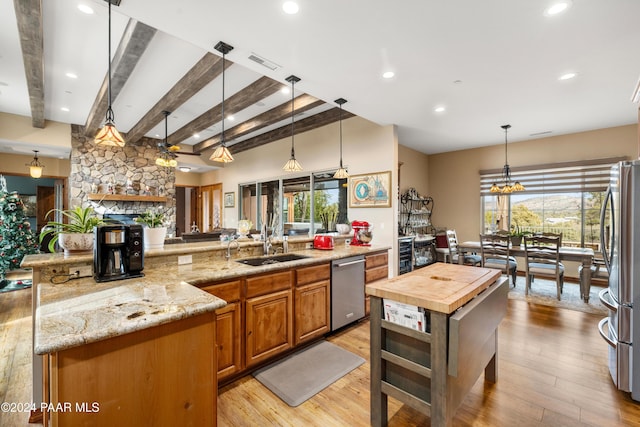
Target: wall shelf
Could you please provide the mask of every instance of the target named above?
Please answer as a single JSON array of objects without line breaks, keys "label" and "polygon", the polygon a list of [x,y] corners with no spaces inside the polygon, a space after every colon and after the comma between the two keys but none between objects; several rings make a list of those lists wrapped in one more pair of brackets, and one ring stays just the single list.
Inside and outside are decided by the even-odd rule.
[{"label": "wall shelf", "polygon": [[115,194],[110,194],[92,193],[88,195],[88,200],[97,201],[119,201],[142,202],[166,202],[167,198],[164,196],[153,196],[137,195]]}]

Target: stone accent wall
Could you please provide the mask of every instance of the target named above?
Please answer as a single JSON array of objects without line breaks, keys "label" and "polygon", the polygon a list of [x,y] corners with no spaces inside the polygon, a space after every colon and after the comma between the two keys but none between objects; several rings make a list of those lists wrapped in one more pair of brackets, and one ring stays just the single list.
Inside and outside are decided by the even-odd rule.
[{"label": "stone accent wall", "polygon": [[[96,145],[92,139],[85,136],[83,126],[72,125],[72,148],[70,161],[71,167],[69,182],[69,207],[93,205],[98,214],[110,213],[117,214],[139,214],[150,208],[160,209],[167,218],[168,233],[175,233],[176,206],[175,169],[162,167],[155,164],[158,153],[158,139],[144,138],[133,144],[128,142],[124,147],[117,147]],[[88,201],[88,194],[95,193],[107,194],[111,183],[114,184],[114,194],[143,194],[148,186],[151,195],[158,195],[167,197],[167,202],[113,201]],[[131,182],[131,188],[127,188],[127,182]]]}]

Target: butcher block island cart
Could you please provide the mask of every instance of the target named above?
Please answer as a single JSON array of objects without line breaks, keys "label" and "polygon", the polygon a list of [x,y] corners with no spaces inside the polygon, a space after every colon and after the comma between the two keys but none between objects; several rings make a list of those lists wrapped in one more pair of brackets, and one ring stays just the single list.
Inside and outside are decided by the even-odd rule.
[{"label": "butcher block island cart", "polygon": [[[371,421],[373,426],[387,425],[387,397],[390,396],[430,416],[432,426],[450,426],[456,409],[484,370],[485,380],[495,382],[497,378],[496,366],[497,350],[497,327],[506,313],[507,305],[508,282],[498,270],[450,264],[437,263],[407,274],[366,286],[366,292],[371,298],[371,354]],[[392,307],[403,304],[417,307],[426,321],[415,328],[394,323]]]}]

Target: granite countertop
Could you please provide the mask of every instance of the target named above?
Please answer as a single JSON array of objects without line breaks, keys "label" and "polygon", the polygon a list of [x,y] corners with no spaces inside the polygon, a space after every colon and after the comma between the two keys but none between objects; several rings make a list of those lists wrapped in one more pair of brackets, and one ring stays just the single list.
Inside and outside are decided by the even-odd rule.
[{"label": "granite countertop", "polygon": [[[352,246],[338,246],[328,251],[310,249],[293,252],[308,257],[300,260],[257,266],[251,266],[237,262],[237,259],[180,265],[173,264],[144,270],[145,277],[99,283],[89,277],[58,284],[43,282],[37,284],[34,341],[34,352],[38,354],[49,353],[155,326],[199,314],[212,311],[224,306],[226,302],[197,288],[208,283],[238,277],[315,264],[360,254],[382,251],[390,248],[381,246],[360,247]],[[203,244],[192,243],[178,246],[184,247],[188,245],[197,251]],[[32,264],[48,265],[52,262],[41,259]]]}]

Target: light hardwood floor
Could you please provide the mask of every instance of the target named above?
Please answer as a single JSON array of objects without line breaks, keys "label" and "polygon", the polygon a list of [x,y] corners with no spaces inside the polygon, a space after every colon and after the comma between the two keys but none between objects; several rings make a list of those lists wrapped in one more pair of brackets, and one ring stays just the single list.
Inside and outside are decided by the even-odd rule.
[{"label": "light hardwood floor", "polygon": [[[606,345],[597,333],[598,316],[580,312],[531,304],[510,299],[508,312],[499,329],[499,346],[498,383],[486,383],[481,377],[456,413],[454,426],[640,426],[640,404],[632,401],[627,394],[617,391],[610,380],[606,364]],[[369,322],[365,321],[328,339],[334,343],[365,358],[367,362],[295,409],[290,408],[249,375],[222,388],[218,400],[218,425],[222,427],[255,426],[369,426]],[[0,402],[28,402],[30,398],[30,289],[0,294]],[[429,419],[412,409],[389,399],[389,426],[429,426]],[[0,413],[0,426],[27,426],[27,414]]]}]

